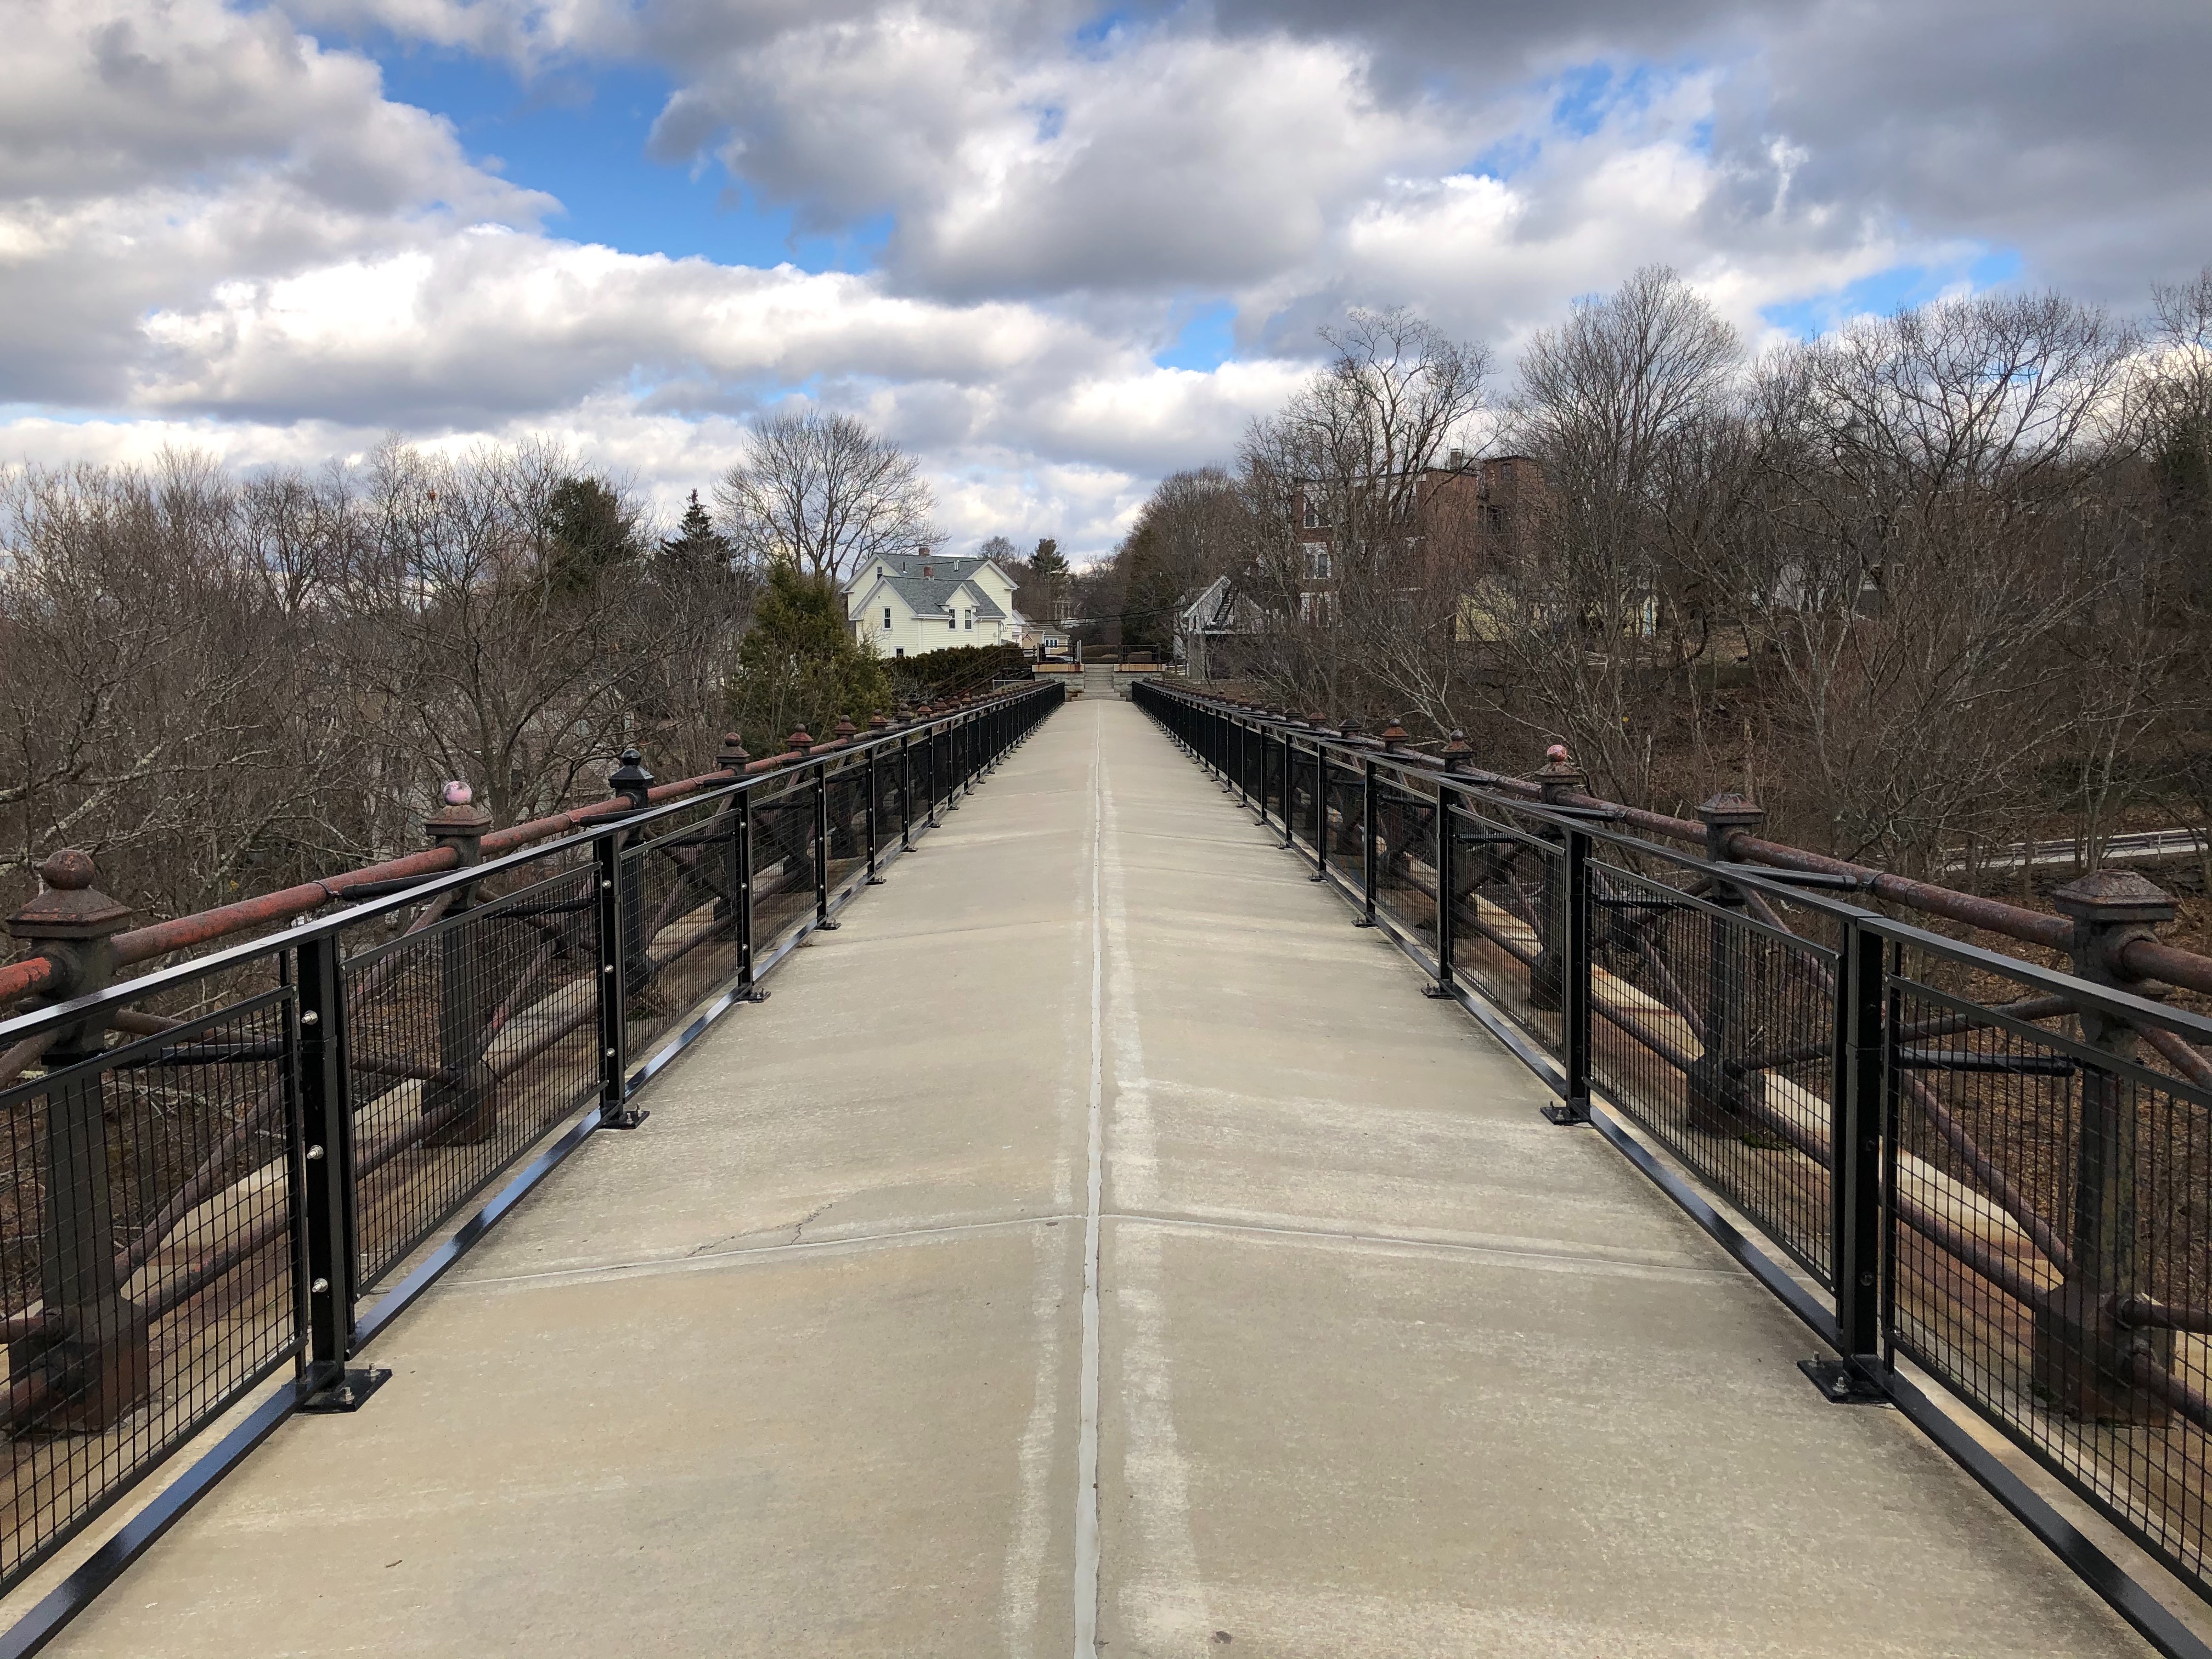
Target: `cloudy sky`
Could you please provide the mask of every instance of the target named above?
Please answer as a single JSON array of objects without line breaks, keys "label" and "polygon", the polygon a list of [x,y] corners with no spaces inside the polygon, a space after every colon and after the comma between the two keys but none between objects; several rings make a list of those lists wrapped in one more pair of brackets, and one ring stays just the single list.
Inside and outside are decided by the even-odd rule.
[{"label": "cloudy sky", "polygon": [[726,465],[749,415],[793,398],[858,412],[921,454],[957,544],[998,532],[1102,552],[1162,471],[1228,456],[1238,431],[1310,368],[1317,327],[1352,306],[1404,304],[1500,352],[1646,261],[1673,263],[1755,339],[1977,286],[2051,283],[2126,310],[2212,258],[2212,38],[2200,0],[1240,0],[1121,7],[953,0],[7,0],[0,100],[0,461],[137,458],[183,441],[251,465],[354,454],[389,430],[436,442],[550,433],[670,505]]}]

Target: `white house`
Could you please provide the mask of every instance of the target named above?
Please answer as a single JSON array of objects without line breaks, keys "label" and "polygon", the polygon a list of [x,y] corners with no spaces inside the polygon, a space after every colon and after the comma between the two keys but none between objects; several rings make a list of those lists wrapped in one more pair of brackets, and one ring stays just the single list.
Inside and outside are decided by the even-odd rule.
[{"label": "white house", "polygon": [[898,658],[958,646],[1019,642],[1028,625],[1014,606],[1014,580],[994,561],[986,557],[951,557],[923,552],[869,561],[845,585],[848,615],[858,640],[873,644],[878,655]]}]

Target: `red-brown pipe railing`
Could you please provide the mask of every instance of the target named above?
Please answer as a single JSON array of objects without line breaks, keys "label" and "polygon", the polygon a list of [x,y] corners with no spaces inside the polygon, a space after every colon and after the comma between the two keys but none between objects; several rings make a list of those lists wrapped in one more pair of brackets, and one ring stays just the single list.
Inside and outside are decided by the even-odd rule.
[{"label": "red-brown pipe railing", "polygon": [[[459,853],[450,846],[425,850],[115,934],[112,941],[114,966],[127,967],[270,927],[312,912],[363,887],[434,877],[459,866]],[[983,707],[1015,693],[1018,687],[957,700],[914,720],[896,721],[750,763],[653,787],[647,791],[647,804],[660,805],[752,775],[782,769]],[[627,798],[614,797],[491,832],[482,838],[481,851],[485,857],[497,857],[586,828],[607,817],[635,810]],[[55,982],[57,966],[46,957],[34,957],[0,967],[0,1007]]]},{"label": "red-brown pipe railing", "polygon": [[[1728,858],[1749,865],[1845,878],[1871,896],[2032,945],[2068,951],[2075,934],[2069,917],[1962,891],[1755,836],[1740,829],[1726,835],[1721,844]],[[2137,939],[2119,949],[2116,963],[2130,978],[2167,983],[2212,994],[2212,958],[2150,939]],[[1176,686],[1176,694],[1249,717],[1303,729],[1317,739],[1344,747],[1389,753],[1394,763],[1443,774],[1442,760],[1363,736],[1334,732],[1312,721],[1247,702]],[[1702,823],[1637,808],[1584,793],[1564,793],[1556,798],[1565,805],[1604,810],[1623,826],[1705,850],[1708,832]],[[1508,775],[1469,769],[1455,774],[1486,787],[1534,800],[1543,793],[1538,782]]]}]

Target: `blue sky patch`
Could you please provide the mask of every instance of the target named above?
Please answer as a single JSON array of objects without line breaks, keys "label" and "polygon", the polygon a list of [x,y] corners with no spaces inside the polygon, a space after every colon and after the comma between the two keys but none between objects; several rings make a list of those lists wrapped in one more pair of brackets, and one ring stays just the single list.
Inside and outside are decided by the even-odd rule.
[{"label": "blue sky patch", "polygon": [[2022,269],[2022,260],[2016,250],[1988,250],[1970,259],[1945,264],[1902,263],[1824,294],[1762,307],[1761,319],[1802,338],[1814,338],[1862,315],[1887,315],[1931,301],[1963,280],[1977,292],[2016,279]]},{"label": "blue sky patch", "polygon": [[546,221],[550,234],[634,253],[704,257],[719,263],[762,267],[789,263],[810,271],[872,269],[891,228],[888,216],[841,236],[797,235],[791,210],[762,204],[711,162],[695,167],[657,162],[647,155],[647,139],[672,86],[659,71],[635,66],[553,70],[526,84],[501,64],[467,55],[430,49],[398,50],[387,43],[365,46],[383,70],[386,96],[447,117],[471,159],[498,158],[501,177],[558,198],[564,210]]},{"label": "blue sky patch", "polygon": [[1467,171],[1475,176],[1491,178],[1501,183],[1510,182],[1516,175],[1534,166],[1542,153],[1541,141],[1530,134],[1516,133],[1490,144],[1469,162]]},{"label": "blue sky patch", "polygon": [[1233,302],[1224,300],[1200,306],[1189,313],[1171,345],[1154,356],[1153,362],[1164,368],[1209,372],[1236,356],[1234,325],[1237,312]]}]

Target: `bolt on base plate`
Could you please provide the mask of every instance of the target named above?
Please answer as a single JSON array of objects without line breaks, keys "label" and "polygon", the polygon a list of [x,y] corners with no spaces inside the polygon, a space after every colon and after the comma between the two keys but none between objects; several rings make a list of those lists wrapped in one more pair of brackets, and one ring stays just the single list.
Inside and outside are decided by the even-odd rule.
[{"label": "bolt on base plate", "polygon": [[1798,1368],[1831,1403],[1844,1405],[1879,1405],[1890,1403],[1887,1393],[1846,1361],[1839,1359],[1808,1359],[1798,1362]]},{"label": "bolt on base plate", "polygon": [[394,1373],[385,1368],[349,1368],[329,1385],[301,1398],[295,1410],[307,1414],[331,1414],[357,1411]]},{"label": "bolt on base plate", "polygon": [[1567,1127],[1586,1125],[1590,1122],[1588,1100],[1566,1100],[1544,1105],[1540,1108],[1540,1115],[1554,1125]]},{"label": "bolt on base plate", "polygon": [[637,1127],[650,1116],[650,1109],[626,1106],[619,1109],[603,1110],[599,1127],[626,1130]]}]

